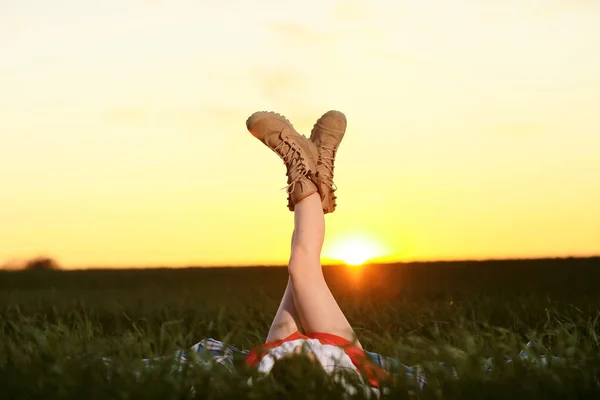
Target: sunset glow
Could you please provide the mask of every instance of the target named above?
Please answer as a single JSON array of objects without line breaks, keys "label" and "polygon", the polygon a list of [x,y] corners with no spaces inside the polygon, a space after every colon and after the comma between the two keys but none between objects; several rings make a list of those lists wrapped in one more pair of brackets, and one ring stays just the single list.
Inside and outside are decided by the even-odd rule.
[{"label": "sunset glow", "polygon": [[359,266],[373,259],[385,256],[385,251],[382,245],[378,244],[375,240],[362,236],[353,236],[332,240],[332,245],[325,249],[325,256],[331,259],[343,261],[345,264],[353,266]]},{"label": "sunset glow", "polygon": [[[385,244],[388,261],[587,255],[599,253],[600,199],[600,118],[597,107],[600,88],[600,2],[555,0],[417,1],[324,1],[320,0],[265,2],[234,0],[228,2],[115,0],[79,1],[5,0],[0,15],[0,266],[6,261],[47,254],[66,267],[108,266],[283,265],[288,260],[292,215],[287,208],[285,167],[278,157],[248,133],[243,122],[256,110],[272,110],[285,114],[303,134],[309,135],[316,118],[329,109],[344,111],[349,126],[336,158],[337,211],[326,217],[326,248],[352,232],[368,232]],[[353,264],[379,255],[362,240],[350,246],[341,241],[334,255]]]}]

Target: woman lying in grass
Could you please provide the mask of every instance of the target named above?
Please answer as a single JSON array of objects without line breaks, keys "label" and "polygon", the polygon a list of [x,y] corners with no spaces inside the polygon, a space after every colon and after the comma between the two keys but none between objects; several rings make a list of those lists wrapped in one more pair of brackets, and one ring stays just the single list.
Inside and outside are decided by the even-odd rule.
[{"label": "woman lying in grass", "polygon": [[300,135],[285,117],[269,112],[258,112],[249,117],[246,124],[249,131],[282,158],[287,168],[288,186],[288,208],[294,212],[294,227],[288,270],[289,275],[288,284],[267,336],[265,344],[251,351],[247,358],[247,363],[265,373],[270,373],[279,360],[293,356],[304,351],[328,373],[334,373],[341,370],[353,372],[372,387],[377,389],[379,381],[389,377],[385,371],[371,363],[325,281],[320,262],[320,255],[324,239],[325,223],[324,214],[333,212],[336,207],[333,179],[335,154],[346,130],[346,118],[341,112],[329,111],[318,120],[313,129],[310,139]]}]

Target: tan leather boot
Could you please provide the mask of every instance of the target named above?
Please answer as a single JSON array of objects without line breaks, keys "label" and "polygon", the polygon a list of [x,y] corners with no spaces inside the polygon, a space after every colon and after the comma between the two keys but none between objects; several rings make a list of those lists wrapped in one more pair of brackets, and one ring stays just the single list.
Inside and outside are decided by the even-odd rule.
[{"label": "tan leather boot", "polygon": [[317,121],[312,130],[310,140],[315,143],[318,149],[317,174],[317,185],[322,201],[323,210],[325,214],[334,212],[336,208],[336,197],[334,193],[337,189],[333,181],[335,156],[345,133],[347,122],[345,115],[338,111],[328,111]]},{"label": "tan leather boot", "polygon": [[318,157],[318,151],[316,145],[307,138],[296,131],[290,121],[278,114],[271,112],[256,112],[249,117],[246,123],[247,128],[254,136],[265,144],[283,159],[287,169],[288,184],[287,188],[288,198],[288,208],[293,211],[296,204],[317,191],[316,182],[316,165]]}]

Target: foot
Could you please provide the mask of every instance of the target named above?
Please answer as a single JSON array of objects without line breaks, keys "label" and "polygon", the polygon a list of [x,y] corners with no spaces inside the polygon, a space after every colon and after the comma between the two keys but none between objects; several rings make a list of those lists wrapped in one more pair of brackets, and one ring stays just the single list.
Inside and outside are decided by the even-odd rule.
[{"label": "foot", "polygon": [[312,194],[317,192],[316,181],[316,166],[319,155],[316,145],[307,138],[299,134],[285,117],[272,112],[256,112],[250,116],[246,122],[247,129],[258,139],[282,158],[287,168],[287,178],[288,208],[293,211],[297,203]]},{"label": "foot", "polygon": [[317,185],[322,201],[323,210],[325,214],[335,211],[336,205],[336,197],[334,193],[337,189],[333,181],[335,156],[338,148],[345,133],[347,122],[345,115],[338,111],[328,111],[317,121],[312,130],[310,140],[315,143],[318,149],[317,174]]}]

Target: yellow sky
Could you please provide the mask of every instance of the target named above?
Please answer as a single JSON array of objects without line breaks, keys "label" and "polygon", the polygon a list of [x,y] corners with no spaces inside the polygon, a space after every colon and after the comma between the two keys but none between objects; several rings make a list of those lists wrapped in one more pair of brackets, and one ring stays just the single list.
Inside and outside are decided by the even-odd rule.
[{"label": "yellow sky", "polygon": [[0,261],[47,254],[69,267],[94,266],[283,264],[287,259],[293,218],[286,207],[285,168],[277,156],[246,132],[244,121],[255,110],[271,109],[285,114],[305,134],[322,112],[336,108],[348,114],[349,127],[337,160],[338,210],[327,218],[326,250],[354,237],[366,237],[378,243],[390,260],[583,255],[600,253],[600,3],[594,0],[459,0],[280,1],[84,1],[0,0]]}]

